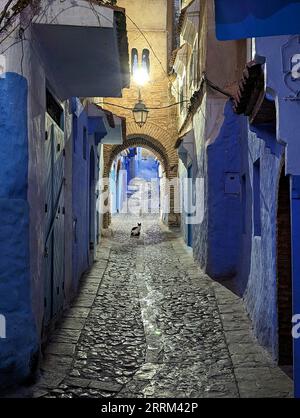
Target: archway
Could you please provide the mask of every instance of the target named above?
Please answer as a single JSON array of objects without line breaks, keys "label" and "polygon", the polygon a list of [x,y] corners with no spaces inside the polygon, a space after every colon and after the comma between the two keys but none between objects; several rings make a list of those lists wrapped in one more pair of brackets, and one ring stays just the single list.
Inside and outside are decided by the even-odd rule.
[{"label": "archway", "polygon": [[168,156],[166,151],[163,145],[158,141],[151,137],[144,135],[129,135],[124,143],[120,145],[114,146],[111,150],[106,166],[106,173],[109,174],[112,164],[117,155],[126,150],[130,148],[138,147],[142,147],[147,149],[151,151],[158,158],[162,165],[164,171],[167,178],[169,178],[171,169]]},{"label": "archway", "polygon": [[278,195],[277,224],[277,293],[278,315],[278,364],[284,366],[291,366],[293,363],[293,344],[291,331],[292,325],[292,275],[291,252],[291,240],[290,185],[289,176],[285,176],[285,168],[284,165],[281,171],[279,182]]},{"label": "archway", "polygon": [[110,190],[110,209],[111,215],[124,214],[144,217],[149,215],[154,216],[161,216],[163,205],[162,195],[160,192],[165,177],[162,170],[161,162],[154,153],[147,148],[143,147],[131,147],[117,155],[111,167],[109,184]]},{"label": "archway", "polygon": [[[163,144],[157,140],[147,135],[128,135],[126,140],[123,144],[114,146],[106,149],[104,153],[105,157],[105,167],[103,176],[107,178],[109,177],[111,168],[114,160],[121,153],[130,148],[141,147],[149,150],[156,156],[160,163],[162,168],[162,172],[164,179],[171,180],[177,177],[178,169],[178,164],[170,164],[170,160],[169,155]],[[180,215],[174,212],[174,189],[170,188],[170,192],[166,191],[164,184],[161,190],[161,195],[168,199],[169,203],[169,213],[165,213],[162,220],[170,225],[179,226]],[[105,213],[103,217],[103,228],[107,229],[111,221],[111,213]],[[107,204],[107,199],[104,203]]]}]

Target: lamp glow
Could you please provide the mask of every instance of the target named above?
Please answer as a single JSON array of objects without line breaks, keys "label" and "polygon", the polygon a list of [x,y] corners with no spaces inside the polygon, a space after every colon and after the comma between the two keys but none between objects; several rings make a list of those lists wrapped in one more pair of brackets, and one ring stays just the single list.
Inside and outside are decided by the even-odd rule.
[{"label": "lamp glow", "polygon": [[146,84],[150,79],[148,72],[145,68],[140,67],[135,70],[133,76],[134,81],[140,86],[142,86]]}]

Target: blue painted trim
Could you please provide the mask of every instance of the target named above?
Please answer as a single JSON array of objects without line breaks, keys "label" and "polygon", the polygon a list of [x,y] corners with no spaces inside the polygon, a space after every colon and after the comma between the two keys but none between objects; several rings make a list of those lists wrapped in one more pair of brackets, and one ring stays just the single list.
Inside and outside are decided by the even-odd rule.
[{"label": "blue painted trim", "polygon": [[270,1],[252,0],[215,0],[216,20],[216,26],[217,38],[220,40],[229,40],[281,35],[300,34],[300,22],[298,18],[300,11],[300,0],[274,0]]}]

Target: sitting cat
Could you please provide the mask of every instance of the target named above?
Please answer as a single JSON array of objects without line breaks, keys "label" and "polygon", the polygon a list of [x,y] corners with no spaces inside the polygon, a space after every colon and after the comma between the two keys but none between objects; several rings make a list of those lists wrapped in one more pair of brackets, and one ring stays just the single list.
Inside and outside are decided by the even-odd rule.
[{"label": "sitting cat", "polygon": [[133,236],[135,237],[139,237],[141,232],[141,223],[138,223],[138,226],[133,228],[132,227],[131,233],[132,238]]}]

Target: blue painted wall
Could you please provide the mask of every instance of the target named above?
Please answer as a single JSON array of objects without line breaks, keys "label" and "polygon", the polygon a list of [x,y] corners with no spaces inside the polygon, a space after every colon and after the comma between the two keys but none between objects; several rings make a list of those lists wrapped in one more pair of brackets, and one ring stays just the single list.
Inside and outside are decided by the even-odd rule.
[{"label": "blue painted wall", "polygon": [[[300,106],[299,100],[292,100],[299,97],[300,87],[300,78],[291,77],[292,58],[299,53],[299,36],[282,36],[262,38],[255,39],[255,46],[256,54],[264,59],[266,63],[266,67],[265,71],[267,91],[276,101],[277,118],[276,135],[277,141],[286,145],[284,150],[285,154],[285,166],[286,174],[291,176],[291,182],[294,188],[295,182],[300,175],[300,151],[298,134],[300,127],[300,120],[299,116]],[[275,330],[276,332],[276,319],[273,308],[266,309],[262,307],[262,302],[259,304],[254,303],[249,305],[250,310],[254,319],[260,340],[269,347],[275,357],[277,353]],[[300,299],[298,289],[300,265],[300,259],[297,253],[299,247],[297,241],[299,234],[299,211],[297,199],[294,195],[291,202],[292,214],[292,231],[291,231],[293,247],[292,262],[292,267],[293,275],[292,279],[293,285],[293,314],[299,314]],[[295,393],[297,397],[300,397],[300,345],[295,340],[294,345]],[[273,321],[270,329],[265,330],[261,329],[258,319],[267,310],[266,320],[270,320],[273,312]],[[275,305],[273,291],[268,302],[272,307]],[[279,176],[273,166],[269,168],[275,178]],[[266,260],[263,260],[263,249],[261,266],[265,265]],[[297,72],[299,76],[299,68]],[[269,309],[273,309],[270,313]]]},{"label": "blue painted wall", "polygon": [[[242,238],[242,242],[239,274],[241,290],[245,290],[244,297],[247,308],[253,322],[255,332],[259,340],[272,354],[275,359],[277,355],[277,316],[276,241],[277,208],[278,194],[278,185],[284,148],[277,142],[275,130],[270,127],[256,129],[252,126],[252,131],[248,130],[248,135],[243,143],[243,151],[244,157],[243,174],[246,178],[246,225]],[[258,159],[260,163],[260,186],[258,191],[260,195],[260,208],[261,228],[260,233],[255,226],[255,172]]]},{"label": "blue painted wall", "polygon": [[[285,148],[276,141],[276,128],[269,126],[257,127],[249,126],[247,118],[234,114],[230,100],[225,107],[223,124],[216,139],[205,147],[199,148],[197,157],[198,167],[196,175],[205,177],[205,210],[203,224],[193,225],[193,247],[195,257],[210,276],[220,281],[244,298],[247,309],[252,319],[255,332],[261,344],[265,346],[276,359],[277,353],[277,293],[276,270],[276,231],[278,182]],[[260,177],[259,181],[254,179],[259,161]],[[259,221],[256,227],[254,222],[255,212]],[[187,241],[186,225],[184,235]]]},{"label": "blue painted wall", "polygon": [[[300,250],[300,176],[293,176],[291,181],[292,189],[291,219],[292,221],[292,247],[293,269],[292,273],[293,277],[293,309],[295,315],[300,311],[300,300],[299,296],[300,292],[300,280],[299,282],[300,270],[299,256]],[[300,398],[300,339],[295,338],[293,342],[294,360],[294,369],[295,391],[295,397]]]},{"label": "blue painted wall", "polygon": [[[207,209],[208,229],[207,260],[206,270],[214,279],[223,280],[231,279],[226,285],[244,298],[247,309],[252,319],[255,333],[261,343],[270,351],[275,359],[277,355],[277,298],[276,275],[276,229],[278,184],[284,149],[276,140],[276,130],[273,126],[249,127],[247,119],[234,113],[230,101],[225,108],[223,125],[216,140],[207,147],[207,181],[208,193]],[[256,179],[259,167],[260,177]],[[255,217],[258,221],[255,225]]]},{"label": "blue painted wall", "polygon": [[89,221],[89,209],[88,204],[89,200],[88,193],[89,189],[88,185],[89,157],[89,153],[88,140],[87,142],[85,154],[87,158],[84,158],[84,129],[87,133],[88,127],[88,116],[83,110],[78,117],[74,115],[73,118],[73,167],[72,190],[73,222],[73,250],[72,254],[73,260],[73,282],[76,288],[81,275],[87,270],[89,263],[89,227],[88,229]]},{"label": "blue painted wall", "polygon": [[207,271],[213,278],[220,279],[230,279],[236,277],[240,245],[239,238],[241,234],[241,196],[240,191],[241,150],[240,146],[241,140],[241,119],[233,111],[231,102],[227,102],[224,112],[224,122],[218,136],[214,142],[207,147],[207,156],[208,196],[208,248]]},{"label": "blue painted wall", "polygon": [[[223,124],[216,139],[206,146],[198,147],[197,161],[198,167],[194,174],[205,179],[205,212],[202,224],[193,226],[193,247],[195,257],[210,276],[220,281],[244,298],[247,309],[252,319],[255,332],[261,344],[265,346],[276,359],[277,353],[277,294],[276,271],[276,232],[278,184],[284,149],[276,139],[276,128],[271,126],[249,127],[248,119],[233,112],[232,105],[229,100],[225,107]],[[260,179],[255,180],[255,172],[258,168],[258,161],[260,168]],[[184,235],[187,242],[186,224],[184,225]],[[255,212],[259,221],[255,227]]]},{"label": "blue painted wall", "polygon": [[[96,186],[99,174],[98,144],[107,133],[101,117],[89,117],[85,109],[83,109],[77,98],[72,98],[73,122],[72,136],[73,138],[72,185],[73,228],[73,250],[72,254],[73,276],[73,281],[74,291],[76,289],[80,278],[93,262],[93,252],[90,248],[90,242],[94,242],[94,249],[97,242],[96,197]],[[90,184],[91,162],[92,154],[94,157],[92,159],[94,167],[94,181]]]},{"label": "blue painted wall", "polygon": [[[238,270],[242,221],[241,213],[242,209],[240,177],[241,167],[241,133],[245,122],[233,112],[232,104],[229,100],[225,105],[219,103],[207,106],[215,106],[215,113],[223,117],[223,123],[213,142],[210,137],[210,143],[206,143],[202,140],[203,134],[200,126],[205,122],[200,119],[194,124],[195,142],[196,151],[192,163],[193,168],[192,173],[193,179],[202,178],[204,182],[204,191],[201,197],[193,195],[193,203],[199,205],[199,199],[205,199],[201,203],[204,208],[202,223],[197,223],[190,228],[193,242],[193,250],[194,256],[201,266],[212,278],[222,281],[232,281],[232,287],[237,288],[236,277]],[[183,219],[182,231],[187,244],[188,242],[188,226]],[[188,177],[187,170],[181,167],[181,178]]]},{"label": "blue painted wall", "polygon": [[158,177],[158,170],[159,164],[157,160],[153,157],[151,156],[147,156],[149,157],[143,159],[142,156],[141,150],[142,149],[138,148],[138,155],[136,171],[136,177],[142,178],[146,180],[147,181],[151,181],[151,179],[157,179]]},{"label": "blue painted wall", "polygon": [[17,381],[21,381],[30,375],[34,369],[39,350],[37,333],[32,311],[30,274],[29,235],[29,206],[27,200],[28,172],[28,134],[27,121],[28,113],[27,106],[28,92],[27,81],[20,75],[13,73],[6,73],[4,78],[0,79],[0,163],[0,251],[1,255],[0,262],[0,314],[6,316],[7,330],[7,339],[0,339],[0,386],[6,386]]}]

